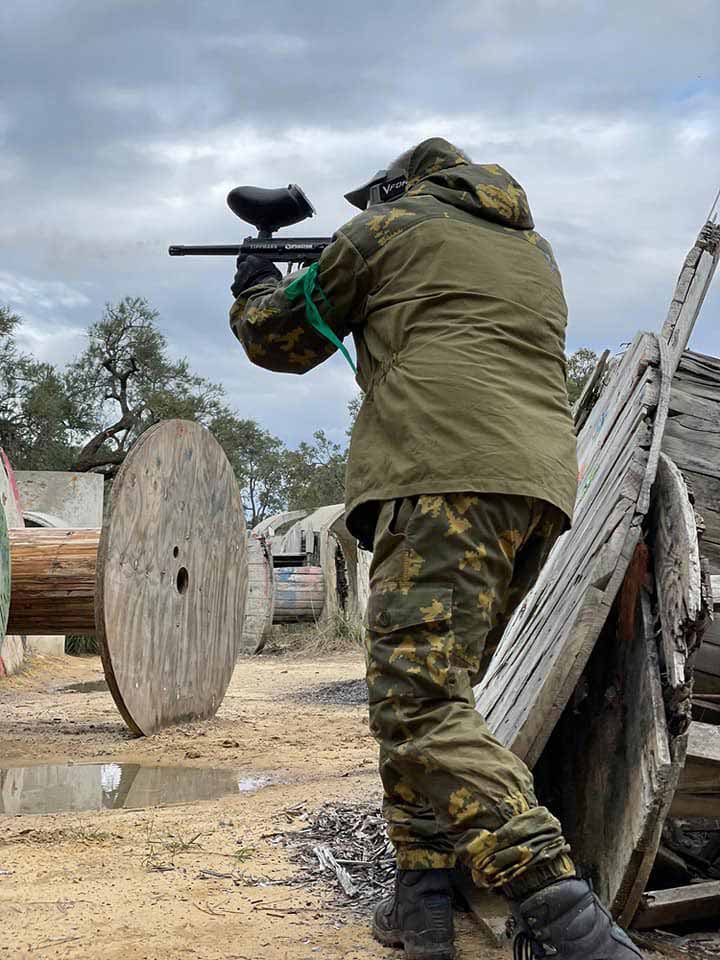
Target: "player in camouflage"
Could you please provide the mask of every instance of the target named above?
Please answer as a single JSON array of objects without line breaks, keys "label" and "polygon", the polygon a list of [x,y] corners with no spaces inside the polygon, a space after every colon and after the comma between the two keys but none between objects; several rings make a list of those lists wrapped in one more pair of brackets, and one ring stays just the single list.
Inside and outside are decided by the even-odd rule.
[{"label": "player in camouflage", "polygon": [[[301,278],[286,278],[258,257],[239,259],[230,326],[254,363],[272,370],[303,373],[333,354],[344,337],[353,334],[364,399],[352,433],[346,484],[347,526],[373,554],[367,637],[367,670],[371,729],[379,744],[384,809],[399,865],[394,896],[377,906],[372,931],[384,945],[403,946],[409,960],[449,960],[454,957],[450,873],[458,861],[468,866],[477,885],[502,891],[511,901],[519,929],[515,953],[580,960],[635,960],[640,954],[576,873],[559,821],[535,798],[530,770],[493,737],[476,708],[473,694],[510,616],[534,582],[555,540],[571,521],[576,489],[575,437],[567,399],[564,347],[567,312],[559,273],[549,244],[536,232],[524,190],[501,166],[473,164],[464,152],[438,137],[413,148],[348,198],[364,211],[339,229],[317,265]],[[327,324],[323,334],[307,320],[313,314]]]}]

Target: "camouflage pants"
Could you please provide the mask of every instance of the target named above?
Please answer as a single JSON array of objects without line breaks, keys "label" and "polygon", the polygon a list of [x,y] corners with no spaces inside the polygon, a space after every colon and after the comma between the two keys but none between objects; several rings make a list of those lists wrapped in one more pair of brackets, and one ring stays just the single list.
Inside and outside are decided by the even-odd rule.
[{"label": "camouflage pants", "polygon": [[458,857],[470,867],[478,886],[502,887],[515,898],[575,871],[558,820],[535,801],[532,775],[522,761],[495,740],[476,708],[472,688],[482,677],[510,616],[532,585],[564,523],[560,511],[542,501],[517,496],[490,494],[425,495],[383,503],[376,528],[368,610],[367,663],[371,729],[380,746],[380,771],[384,789],[384,811],[400,868],[452,867]]}]

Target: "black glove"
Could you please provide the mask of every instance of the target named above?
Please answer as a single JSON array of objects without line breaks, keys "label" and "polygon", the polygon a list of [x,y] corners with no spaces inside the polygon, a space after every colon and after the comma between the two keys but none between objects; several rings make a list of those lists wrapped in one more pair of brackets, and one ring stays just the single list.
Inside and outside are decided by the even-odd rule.
[{"label": "black glove", "polygon": [[283,276],[272,262],[263,258],[251,254],[245,255],[241,253],[236,262],[237,268],[231,290],[233,297],[237,298],[246,289],[268,279],[281,280]]}]

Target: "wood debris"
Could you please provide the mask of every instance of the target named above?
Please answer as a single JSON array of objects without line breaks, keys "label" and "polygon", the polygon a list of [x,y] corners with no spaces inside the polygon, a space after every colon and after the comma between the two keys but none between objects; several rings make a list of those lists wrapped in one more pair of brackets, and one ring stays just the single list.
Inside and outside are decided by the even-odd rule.
[{"label": "wood debris", "polygon": [[369,904],[381,899],[391,891],[395,875],[395,857],[380,810],[364,804],[339,803],[322,805],[306,826],[277,834],[273,841],[284,844],[299,871],[286,883],[298,886],[321,883],[330,886],[336,903],[366,912]]}]

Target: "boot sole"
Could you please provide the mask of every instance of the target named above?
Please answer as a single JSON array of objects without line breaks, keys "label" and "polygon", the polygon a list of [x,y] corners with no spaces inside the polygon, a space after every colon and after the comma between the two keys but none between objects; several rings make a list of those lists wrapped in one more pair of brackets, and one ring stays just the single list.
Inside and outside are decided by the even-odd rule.
[{"label": "boot sole", "polygon": [[431,946],[425,946],[411,942],[420,935],[413,934],[409,935],[399,930],[384,930],[380,928],[373,921],[372,930],[374,938],[384,946],[394,948],[401,947],[404,951],[406,960],[456,960],[456,954],[454,946],[450,945],[443,946],[439,945]]}]

